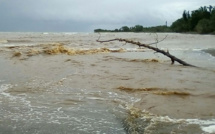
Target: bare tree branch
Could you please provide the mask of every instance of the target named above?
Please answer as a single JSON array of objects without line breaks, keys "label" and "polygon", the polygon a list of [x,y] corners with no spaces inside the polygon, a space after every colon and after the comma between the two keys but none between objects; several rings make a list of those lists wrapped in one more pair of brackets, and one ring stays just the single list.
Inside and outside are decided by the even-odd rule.
[{"label": "bare tree branch", "polygon": [[163,41],[167,38],[168,35],[167,35],[161,40],[156,39],[156,42],[148,44],[146,45],[151,45],[159,43]]},{"label": "bare tree branch", "polygon": [[185,66],[189,66],[196,67],[193,65],[189,64],[184,61],[183,61],[180,59],[179,59],[176,57],[170,54],[169,51],[165,52],[165,51],[152,46],[149,46],[152,44],[155,44],[160,42],[164,40],[167,36],[165,38],[160,41],[155,42],[157,43],[152,43],[149,45],[148,44],[144,44],[142,43],[129,40],[125,39],[117,38],[109,40],[102,40],[104,41],[98,40],[101,38],[99,37],[100,38],[96,41],[101,43],[105,42],[109,42],[114,41],[124,42],[136,45],[140,47],[144,47],[155,51],[164,55],[170,58],[172,62],[173,65],[175,61],[176,61],[181,64]]}]

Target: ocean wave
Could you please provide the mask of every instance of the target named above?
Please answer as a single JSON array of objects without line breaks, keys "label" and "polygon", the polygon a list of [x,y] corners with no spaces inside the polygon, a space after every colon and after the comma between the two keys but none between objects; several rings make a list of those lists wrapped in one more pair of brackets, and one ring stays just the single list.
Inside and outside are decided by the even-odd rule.
[{"label": "ocean wave", "polygon": [[215,57],[215,48],[208,48],[210,49],[206,49],[202,50],[202,51],[207,53],[214,57]]},{"label": "ocean wave", "polygon": [[110,49],[105,47],[99,48],[83,48],[85,49],[72,48],[67,46],[62,43],[49,43],[47,44],[43,44],[36,46],[7,46],[6,48],[12,51],[13,51],[13,53],[12,57],[31,56],[35,56],[41,54],[55,55],[59,54],[76,55],[85,55],[90,54],[107,53],[117,53],[126,52],[126,50],[122,48],[114,49]]},{"label": "ocean wave", "polygon": [[50,33],[47,32],[45,32],[41,34],[45,35],[48,35]]},{"label": "ocean wave", "polygon": [[210,133],[215,133],[215,119],[207,120],[193,119],[188,119],[186,120],[188,124],[193,124],[200,125],[201,129],[205,132]]},{"label": "ocean wave", "polygon": [[0,40],[0,44],[4,44],[8,43],[8,40]]},{"label": "ocean wave", "polygon": [[8,89],[13,87],[13,85],[9,84],[1,84],[0,87],[0,95],[6,96],[7,97],[11,97],[11,95],[10,94],[5,92],[7,89],[8,91]]},{"label": "ocean wave", "polygon": [[201,51],[205,49],[206,48],[186,48],[180,47],[182,48],[179,47],[177,48],[160,48],[163,50],[167,50],[168,49],[170,51]]},{"label": "ocean wave", "polygon": [[[14,87],[10,84],[1,84],[0,87],[0,94],[6,90],[12,87]],[[1,80],[0,82],[2,82]]]},{"label": "ocean wave", "polygon": [[[46,35],[74,35],[79,33],[77,32],[44,32],[41,34]],[[86,32],[86,34],[87,34],[87,33]]]},{"label": "ocean wave", "polygon": [[168,116],[161,116],[153,114],[148,111],[144,110],[141,111],[140,109],[136,108],[131,105],[132,106],[127,106],[128,113],[128,117],[126,118],[124,123],[127,128],[128,132],[133,133],[133,132],[138,133],[153,133],[157,132],[162,133],[184,133],[185,131],[188,133],[208,133],[210,134],[215,133],[215,119],[204,120],[202,119],[177,119],[171,118]]},{"label": "ocean wave", "polygon": [[74,35],[79,33],[76,32],[66,32],[62,34],[69,35]]}]

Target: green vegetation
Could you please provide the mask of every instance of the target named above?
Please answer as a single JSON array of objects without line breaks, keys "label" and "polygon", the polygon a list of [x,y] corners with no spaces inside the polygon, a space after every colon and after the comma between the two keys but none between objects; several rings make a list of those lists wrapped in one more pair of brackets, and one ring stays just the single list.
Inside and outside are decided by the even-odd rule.
[{"label": "green vegetation", "polygon": [[95,29],[94,32],[191,32],[198,33],[202,34],[213,33],[215,34],[215,5],[214,7],[210,5],[210,6],[207,7],[205,6],[191,12],[185,10],[183,13],[181,18],[172,23],[173,24],[169,27],[165,25],[160,26],[148,27],[144,27],[141,25],[136,25],[132,27],[124,26],[121,27],[121,28],[113,30],[99,29]]},{"label": "green vegetation", "polygon": [[179,19],[174,22],[173,23],[171,27],[172,31],[175,32],[196,32],[201,34],[214,33],[215,33],[215,7],[211,6],[206,7],[205,5],[204,7],[200,7],[200,8],[191,12],[191,14],[187,11],[185,10],[182,15],[182,18]]}]

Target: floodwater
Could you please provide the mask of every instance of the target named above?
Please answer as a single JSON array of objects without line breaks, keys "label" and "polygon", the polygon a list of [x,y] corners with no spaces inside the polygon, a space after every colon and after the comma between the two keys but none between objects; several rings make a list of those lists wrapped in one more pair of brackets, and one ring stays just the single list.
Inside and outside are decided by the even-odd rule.
[{"label": "floodwater", "polygon": [[[215,35],[199,35],[164,33],[157,34],[147,33],[104,33],[100,34],[92,33],[0,33],[0,134],[62,134],[75,133],[86,134],[90,133],[107,134],[134,134],[138,133],[149,134],[179,134],[211,134],[215,133],[215,59],[214,55],[215,51]],[[96,41],[100,36],[100,40],[105,40],[117,38],[123,38],[144,43],[151,43],[157,40],[161,40],[167,35],[165,40],[152,46],[154,46],[169,52],[173,55],[197,67],[185,67],[177,63],[171,66],[171,59],[147,49],[139,48],[134,45],[121,42],[98,43]]]}]

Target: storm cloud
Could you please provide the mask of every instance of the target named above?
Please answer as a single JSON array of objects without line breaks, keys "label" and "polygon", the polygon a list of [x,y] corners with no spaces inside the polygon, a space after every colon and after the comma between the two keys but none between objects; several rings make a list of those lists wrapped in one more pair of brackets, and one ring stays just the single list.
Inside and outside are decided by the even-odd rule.
[{"label": "storm cloud", "polygon": [[170,26],[173,21],[179,18],[184,10],[194,10],[202,6],[215,5],[215,1],[213,0],[156,0],[0,0],[0,31],[33,31],[37,32],[41,31],[56,32],[89,32],[94,30],[92,29],[101,28],[112,29],[119,28],[124,25],[131,26],[138,24],[145,26],[165,25],[166,20]]}]

